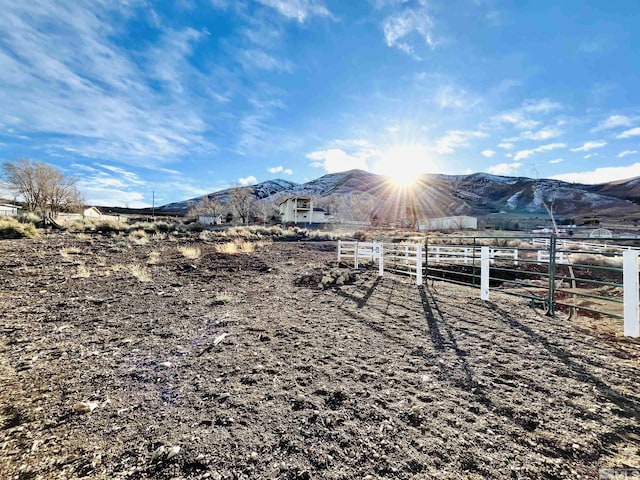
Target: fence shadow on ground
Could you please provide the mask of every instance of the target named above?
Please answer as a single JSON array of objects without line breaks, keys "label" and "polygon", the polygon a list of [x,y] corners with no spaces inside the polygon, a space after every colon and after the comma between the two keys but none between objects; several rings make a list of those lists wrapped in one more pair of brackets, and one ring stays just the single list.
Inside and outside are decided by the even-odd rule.
[{"label": "fence shadow on ground", "polygon": [[[451,305],[447,297],[438,298],[433,288],[422,287],[418,287],[428,328],[428,333],[435,349],[440,352],[449,349],[455,352],[458,361],[453,364],[441,366],[445,377],[455,377],[456,369],[463,372],[464,382],[458,386],[467,389],[472,385],[478,401],[499,414],[505,413],[503,408],[494,404],[487,394],[486,385],[480,385],[474,378],[474,371],[467,358],[469,354],[459,348],[454,332],[458,323],[467,322],[467,318],[485,318],[487,322],[495,322],[495,327],[510,330],[521,339],[543,352],[549,357],[550,361],[563,366],[555,368],[555,375],[584,386],[585,391],[593,392],[599,404],[611,403],[618,408],[610,410],[615,416],[632,420],[634,424],[621,425],[602,415],[587,411],[569,398],[561,397],[568,392],[549,391],[549,395],[557,397],[575,410],[576,418],[595,419],[612,430],[610,433],[600,435],[599,440],[603,451],[612,446],[622,444],[640,446],[640,396],[615,390],[605,379],[589,371],[585,365],[595,365],[589,356],[566,350],[552,336],[536,330],[517,318],[510,312],[490,302],[472,302],[463,306]],[[541,384],[532,390],[542,393],[547,388],[545,384],[548,379],[541,375],[536,381]],[[465,331],[466,335],[481,338],[486,342],[492,342],[491,338],[483,337],[482,332],[472,333]],[[559,320],[541,316],[537,319],[541,322],[558,322]],[[451,314],[451,308],[463,310],[463,315]],[[593,342],[603,341],[594,337]],[[522,424],[516,417],[515,423]],[[502,348],[497,344],[496,349]],[[531,315],[536,315],[532,310]],[[571,329],[571,325],[565,327]]]}]

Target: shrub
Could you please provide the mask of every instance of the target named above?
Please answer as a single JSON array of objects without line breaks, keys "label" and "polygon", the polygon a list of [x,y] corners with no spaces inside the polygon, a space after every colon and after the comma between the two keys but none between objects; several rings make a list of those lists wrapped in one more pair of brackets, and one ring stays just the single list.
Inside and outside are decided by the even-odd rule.
[{"label": "shrub", "polygon": [[30,212],[22,212],[16,217],[15,218],[21,223],[29,223],[36,224],[41,221],[41,216],[40,218],[37,214]]},{"label": "shrub", "polygon": [[179,251],[185,258],[190,259],[196,259],[200,257],[201,255],[201,249],[197,247],[190,247],[185,246],[177,248]]},{"label": "shrub", "polygon": [[359,231],[354,232],[353,236],[355,240],[359,241],[363,241],[363,242],[368,240],[368,236],[367,232],[362,230],[357,230]]},{"label": "shrub", "polygon": [[34,224],[30,223],[21,223],[17,220],[8,216],[7,218],[0,218],[0,238],[8,239],[13,238],[35,238],[38,234]]}]

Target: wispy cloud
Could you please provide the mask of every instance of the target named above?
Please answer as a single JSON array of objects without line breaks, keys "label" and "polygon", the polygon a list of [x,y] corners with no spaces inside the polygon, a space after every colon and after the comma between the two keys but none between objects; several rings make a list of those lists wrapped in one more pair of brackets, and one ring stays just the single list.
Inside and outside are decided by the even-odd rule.
[{"label": "wispy cloud", "polygon": [[607,130],[619,127],[626,127],[632,125],[632,120],[630,117],[623,115],[611,115],[605,119],[600,121],[595,127],[590,130],[593,134],[600,131]]},{"label": "wispy cloud", "polygon": [[[573,152],[587,151],[595,149],[601,148],[607,145],[607,142],[603,141],[587,141],[589,142],[585,142],[582,146],[570,149]],[[640,133],[640,128],[639,130],[639,135]]]},{"label": "wispy cloud", "polygon": [[552,178],[569,182],[589,184],[596,184],[609,182],[619,180],[627,179],[640,176],[640,163],[635,163],[631,165],[616,167],[605,167],[599,168],[589,171],[578,172],[561,174],[553,176]]},{"label": "wispy cloud", "polygon": [[532,117],[538,115],[546,115],[562,108],[562,104],[546,99],[536,100],[526,100],[519,108],[501,112],[495,115],[490,119],[490,123],[505,124],[513,125],[517,129],[529,131],[539,126],[542,122]]},{"label": "wispy cloud", "polygon": [[325,17],[332,17],[331,13],[324,4],[323,2],[311,0],[256,0],[261,4],[272,8],[285,17],[302,23],[309,18],[314,16]]},{"label": "wispy cloud", "polygon": [[494,156],[496,152],[492,150],[488,149],[481,152],[482,155],[488,158],[490,158]]},{"label": "wispy cloud", "polygon": [[386,16],[382,23],[382,28],[386,43],[390,47],[394,47],[399,49],[412,56],[416,56],[415,47],[411,37],[415,36],[419,38],[422,44],[425,44],[432,49],[436,47],[436,43],[433,37],[434,26],[434,22],[428,10],[426,2],[420,1],[416,3],[394,2],[396,1],[386,2],[374,2],[375,7],[382,8],[391,6],[393,11]]},{"label": "wispy cloud", "polygon": [[446,132],[446,134],[436,142],[436,151],[443,154],[452,153],[458,148],[468,146],[470,139],[488,137],[485,132],[477,130],[469,130],[465,131],[461,130],[451,130]]},{"label": "wispy cloud", "polygon": [[547,140],[561,136],[564,132],[562,130],[555,128],[544,128],[537,131],[528,131],[522,132],[520,136],[524,139],[535,140]]},{"label": "wispy cloud", "polygon": [[[45,1],[37,3],[8,2],[4,6],[0,21],[4,47],[0,52],[0,122],[24,134],[35,133],[41,136],[42,148],[63,153],[66,146],[74,145],[82,156],[106,158],[123,158],[132,163],[141,164],[169,161],[180,155],[200,149],[215,150],[215,146],[205,139],[206,124],[202,111],[184,99],[195,92],[184,93],[186,81],[198,84],[200,72],[186,62],[192,44],[200,40],[202,34],[191,29],[161,31],[162,57],[143,51],[135,60],[117,41],[122,32],[116,27],[129,17],[140,14],[137,5],[114,2],[97,2],[89,4]],[[211,100],[215,97],[207,88],[197,91],[198,98]],[[162,90],[150,87],[151,77]]]},{"label": "wispy cloud", "polygon": [[638,153],[638,151],[636,150],[626,150],[622,152],[621,152],[617,155],[620,159],[621,158]]},{"label": "wispy cloud", "polygon": [[496,165],[490,166],[487,170],[487,172],[496,175],[514,175],[523,165],[523,163],[517,162],[511,163],[501,163]]},{"label": "wispy cloud", "polygon": [[564,159],[562,158],[559,158],[555,159],[549,160],[549,163],[552,164],[558,164],[564,161]]},{"label": "wispy cloud", "polygon": [[272,71],[291,72],[293,69],[292,63],[285,59],[279,59],[259,49],[252,48],[239,51],[239,61],[245,69],[250,71],[256,69],[261,70]]},{"label": "wispy cloud", "polygon": [[307,154],[306,157],[312,161],[311,165],[314,167],[323,168],[329,173],[333,173],[353,169],[359,169],[368,170],[367,159],[366,155],[362,152],[358,152],[354,154],[350,154],[339,148],[330,148],[332,149],[318,150]]},{"label": "wispy cloud", "polygon": [[511,150],[514,148],[514,144],[508,141],[503,141],[497,145],[499,146],[497,147],[507,150]]},{"label": "wispy cloud", "polygon": [[616,138],[621,139],[629,138],[632,137],[636,136],[640,136],[640,127],[636,127],[636,128],[629,129],[616,136]]},{"label": "wispy cloud", "polygon": [[566,148],[566,144],[562,143],[553,143],[549,144],[546,144],[533,149],[528,150],[524,150],[518,151],[514,157],[516,161],[528,158],[533,155],[537,153],[554,150],[557,149]]}]

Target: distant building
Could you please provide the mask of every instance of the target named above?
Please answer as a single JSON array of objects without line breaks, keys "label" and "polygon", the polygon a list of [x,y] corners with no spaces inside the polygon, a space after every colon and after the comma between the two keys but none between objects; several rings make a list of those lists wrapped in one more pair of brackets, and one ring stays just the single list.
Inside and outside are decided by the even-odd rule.
[{"label": "distant building", "polygon": [[307,224],[328,223],[328,216],[326,210],[319,208],[314,208],[312,198],[307,196],[300,196],[287,199],[279,204],[280,221],[285,224]]},{"label": "distant building", "polygon": [[17,214],[19,207],[15,205],[9,204],[0,204],[0,216],[9,216],[13,217],[17,216]]},{"label": "distant building", "polygon": [[198,222],[202,224],[203,225],[219,225],[223,223],[223,216],[220,214],[216,215],[199,215],[198,218]]},{"label": "distant building", "polygon": [[98,208],[94,207],[89,207],[84,210],[83,213],[61,213],[56,216],[56,221],[71,221],[87,219],[96,220],[107,220],[123,222],[127,221],[126,217],[119,215],[115,215],[105,214],[101,212]]},{"label": "distant building", "polygon": [[427,219],[423,222],[419,224],[419,230],[460,230],[477,229],[478,222],[476,217],[464,216],[452,216],[450,217],[444,217]]}]

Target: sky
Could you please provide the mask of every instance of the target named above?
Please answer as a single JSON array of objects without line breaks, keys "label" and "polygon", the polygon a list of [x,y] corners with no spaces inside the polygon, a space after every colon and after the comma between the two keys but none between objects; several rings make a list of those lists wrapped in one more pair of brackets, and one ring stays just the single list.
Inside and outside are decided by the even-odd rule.
[{"label": "sky", "polygon": [[400,172],[460,174],[479,172],[595,183],[640,176],[640,2],[633,0],[351,0],[34,0],[27,2],[0,0],[0,161],[25,158],[50,163],[76,179],[89,204],[140,207],[166,204],[226,188],[280,178],[299,183],[330,173],[357,168],[384,175]]}]

